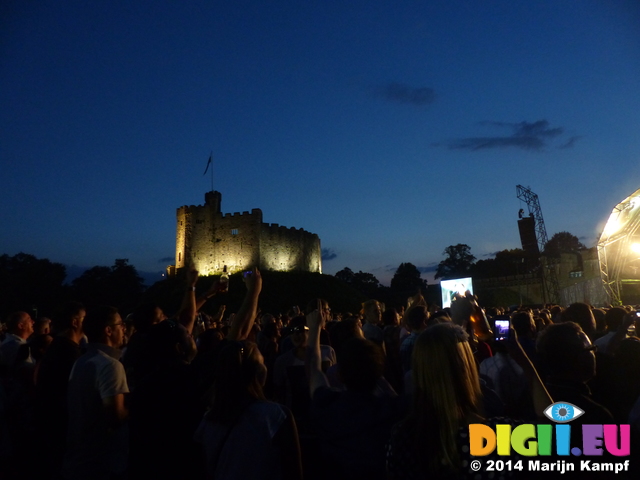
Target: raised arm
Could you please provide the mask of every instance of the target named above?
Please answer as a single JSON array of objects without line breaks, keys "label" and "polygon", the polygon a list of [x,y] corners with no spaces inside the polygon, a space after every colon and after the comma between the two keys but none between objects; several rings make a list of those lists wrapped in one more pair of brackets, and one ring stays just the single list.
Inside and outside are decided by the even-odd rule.
[{"label": "raised arm", "polygon": [[189,334],[191,335],[197,314],[195,289],[199,274],[199,272],[195,269],[187,272],[186,281],[186,290],[178,317],[178,321],[186,328]]},{"label": "raised arm", "polygon": [[545,418],[544,411],[547,407],[553,403],[552,399],[533,364],[518,341],[516,331],[510,326],[509,333],[509,339],[506,345],[511,356],[522,368],[530,384],[534,409],[538,417]]},{"label": "raised arm", "polygon": [[209,289],[196,299],[196,311],[199,311],[205,303],[217,293],[219,288],[219,283],[216,279],[212,284]]},{"label": "raised arm", "polygon": [[235,341],[240,341],[246,339],[253,326],[257,313],[258,298],[262,287],[262,280],[261,275],[257,267],[254,267],[253,271],[243,279],[247,288],[247,292],[240,308],[236,314],[231,324],[227,339]]},{"label": "raised arm", "polygon": [[320,333],[325,323],[321,301],[322,300],[318,300],[317,309],[313,311],[306,316],[307,322],[309,329],[309,336],[306,351],[306,361],[309,377],[310,395],[312,399],[317,388],[324,386],[329,386],[328,380],[322,371],[321,366]]}]

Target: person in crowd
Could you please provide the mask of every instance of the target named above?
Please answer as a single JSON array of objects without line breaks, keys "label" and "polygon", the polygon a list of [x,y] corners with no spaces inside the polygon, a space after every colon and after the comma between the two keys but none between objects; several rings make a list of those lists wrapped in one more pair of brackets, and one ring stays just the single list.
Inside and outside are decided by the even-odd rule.
[{"label": "person in crowd", "polygon": [[[127,373],[127,379],[131,389],[134,390],[138,381],[152,371],[154,367],[150,360],[149,346],[147,340],[149,331],[153,325],[167,320],[167,316],[162,309],[156,303],[144,303],[136,308],[132,314],[135,332],[129,340],[125,354],[122,359]],[[204,303],[208,297],[206,294],[198,299],[195,298],[195,291],[199,273],[195,270],[189,270],[186,275],[186,284],[181,307],[176,320],[185,327],[188,333],[192,334],[194,328],[198,307]]]},{"label": "person in crowd", "polygon": [[379,346],[383,347],[384,341],[384,335],[380,326],[382,319],[382,304],[376,300],[368,300],[362,304],[362,313],[364,317],[364,321],[362,329],[365,338],[373,342]]},{"label": "person in crowd", "polygon": [[[257,313],[259,296],[262,288],[262,279],[261,274],[256,266],[251,272],[242,278],[247,289],[241,305],[237,312],[229,316],[231,324],[223,326],[220,330],[223,336],[222,340],[216,343],[216,345],[209,349],[200,347],[199,352],[193,362],[194,367],[198,374],[199,380],[202,385],[208,388],[213,382],[216,368],[212,368],[217,364],[217,358],[220,352],[229,342],[242,341],[247,340],[252,332]],[[191,311],[187,302],[183,301],[183,305],[187,306],[186,311]]]},{"label": "person in crowd", "polygon": [[80,343],[84,335],[83,325],[86,314],[85,306],[78,302],[69,302],[62,307],[54,322],[55,330],[59,332],[53,339],[38,366],[35,383],[36,393],[36,420],[38,428],[38,434],[42,440],[39,446],[41,450],[40,456],[43,460],[40,464],[42,478],[48,476],[55,472],[59,474],[62,463],[67,431],[67,402],[68,380],[74,363],[82,355]]},{"label": "person in crowd", "polygon": [[400,321],[400,316],[398,312],[395,308],[387,308],[383,313],[382,320],[383,324],[384,348],[386,354],[385,365],[385,372],[384,376],[397,393],[402,393],[404,388],[403,381],[403,374],[402,365],[400,357],[400,344],[401,346],[400,335],[401,330]]},{"label": "person in crowd", "polygon": [[596,329],[594,341],[600,338],[606,334],[608,329],[606,323],[606,311],[601,308],[592,308],[592,312],[596,325]]},{"label": "person in crowd", "polygon": [[29,314],[23,311],[10,313],[6,320],[7,334],[0,347],[0,357],[4,362],[0,367],[0,437],[0,441],[8,440],[13,457],[9,465],[0,466],[0,475],[6,470],[8,477],[15,471],[17,475],[30,475],[32,466],[30,452],[35,433],[33,380],[36,366],[35,359],[31,352],[31,348],[27,339],[32,337],[34,322]]},{"label": "person in crowd", "polygon": [[426,328],[429,317],[428,306],[419,304],[409,307],[405,313],[403,319],[405,326],[410,332],[409,336],[405,337],[400,346],[399,353],[403,374],[406,374],[411,368],[411,361],[414,345],[420,333]]},{"label": "person in crowd", "polygon": [[563,320],[561,318],[562,316],[563,309],[561,306],[557,305],[553,305],[549,307],[549,310],[550,316],[552,323],[559,323]]},{"label": "person in crowd", "polygon": [[[309,427],[309,411],[310,405],[309,386],[306,371],[306,349],[309,337],[309,329],[306,324],[306,319],[303,315],[292,319],[290,323],[291,338],[294,348],[280,355],[275,361],[273,378],[274,384],[275,398],[293,411],[299,430],[306,433]],[[322,367],[324,372],[337,361],[334,349],[327,345],[322,345]]]},{"label": "person in crowd", "polygon": [[516,332],[518,337],[518,341],[534,364],[536,366],[538,359],[536,348],[536,341],[537,331],[535,321],[530,310],[522,310],[514,313],[511,317],[511,321],[513,328]]},{"label": "person in crowd", "polygon": [[584,333],[588,336],[591,341],[595,340],[596,326],[594,317],[590,306],[585,303],[578,302],[572,304],[563,311],[560,318],[560,322],[573,322],[579,325]]},{"label": "person in crowd", "polygon": [[295,422],[290,411],[282,405],[265,400],[262,389],[267,373],[259,351],[253,342],[243,341],[228,343],[220,353],[213,389],[213,398],[211,407],[197,429],[195,437],[204,449],[207,478],[224,479],[250,478],[255,479],[301,479],[302,473],[299,444]]},{"label": "person in crowd", "polygon": [[[327,300],[323,299],[319,299],[322,305],[323,313],[327,319],[325,326],[321,331],[320,341],[321,345],[332,346],[331,339],[327,327],[329,325],[329,321],[332,317],[331,313],[331,309]],[[306,304],[304,315],[308,315],[308,314],[316,309],[317,305],[317,299],[313,299]]]},{"label": "person in crowd", "polygon": [[[496,423],[515,423],[507,418],[487,418],[483,410],[483,403],[479,377],[475,359],[469,343],[469,335],[458,325],[451,323],[432,325],[419,335],[414,348],[412,371],[414,387],[413,406],[409,415],[394,428],[387,450],[387,471],[389,479],[421,479],[425,478],[452,479],[479,479],[492,478],[492,472],[485,471],[475,472],[470,467],[468,428],[469,424],[480,423],[495,427]],[[531,383],[536,413],[542,418],[544,409],[552,402],[533,366],[517,342],[516,335],[512,329],[511,352],[526,372]],[[483,462],[491,458],[495,459],[499,457],[484,457]],[[518,459],[512,455],[513,462]]]},{"label": "person in crowd", "polygon": [[464,296],[456,294],[451,304],[451,318],[454,323],[461,326],[469,335],[469,341],[478,364],[482,362],[483,360],[492,356],[492,352],[488,343],[492,338],[492,332],[490,328],[484,312],[477,303],[477,299],[472,295],[470,291],[467,291]]},{"label": "person in crowd", "polygon": [[[191,363],[196,354],[195,342],[184,326],[174,320],[167,320],[152,326],[149,330],[149,353],[154,369],[141,379],[130,397],[130,434],[129,479],[166,478],[201,478],[203,462],[200,449],[193,439],[197,427],[205,411],[204,392]],[[157,455],[170,444],[171,455]]]},{"label": "person in crowd", "polygon": [[593,345],[586,334],[576,322],[564,322],[547,327],[540,335],[537,341],[537,347],[540,358],[545,367],[545,382],[552,396],[574,404],[586,412],[581,419],[587,423],[612,423],[612,417],[607,409],[593,401],[587,383],[596,374],[596,362],[595,351],[597,347]]},{"label": "person in crowd", "polygon": [[278,357],[279,351],[279,341],[281,337],[279,327],[274,317],[273,321],[265,324],[262,331],[260,332],[258,346],[263,357],[268,373],[267,379],[264,387],[265,395],[269,398],[273,398],[274,394],[273,373],[275,367],[275,363]]},{"label": "person in crowd", "polygon": [[34,324],[34,334],[49,335],[51,334],[51,319],[47,317],[38,317]]},{"label": "person in crowd", "polygon": [[613,307],[606,312],[604,318],[606,326],[606,333],[595,340],[594,344],[598,347],[598,351],[604,354],[613,354],[613,352],[609,352],[608,349],[609,344],[623,323],[624,319],[627,314],[626,310],[620,307]]},{"label": "person in crowd", "polygon": [[[504,405],[504,411],[507,416],[518,419],[535,417],[530,404],[531,395],[528,389],[528,380],[522,368],[509,353],[509,349],[504,341],[494,341],[492,347],[494,355],[482,361],[479,366],[480,381],[482,389],[482,383],[485,379],[488,385],[496,394]],[[529,312],[519,312],[513,315],[513,319],[518,314],[522,320],[532,322],[532,318]],[[517,334],[519,342],[528,355],[528,350],[524,347],[523,337],[519,334],[515,323],[512,318],[513,328]],[[524,334],[529,334],[529,330],[525,329]]]},{"label": "person in crowd", "polygon": [[84,330],[89,340],[86,353],[75,362],[70,375],[67,397],[69,417],[66,452],[63,464],[63,477],[68,480],[83,480],[87,479],[110,480],[123,478],[126,471],[128,448],[128,433],[126,427],[128,411],[125,405],[125,395],[129,392],[124,367],[119,361],[120,351],[124,338],[124,323],[116,308],[107,306],[102,306],[89,311],[83,323]]},{"label": "person in crowd", "polygon": [[53,341],[53,337],[47,333],[38,333],[34,332],[27,341],[28,350],[24,348],[19,355],[20,361],[26,359],[28,354],[30,353],[35,364],[34,377],[37,372],[38,367],[45,353]]},{"label": "person in crowd", "polygon": [[323,478],[356,480],[361,479],[373,480],[385,478],[384,463],[384,448],[392,426],[401,416],[401,397],[374,394],[378,380],[382,377],[384,366],[384,354],[381,348],[374,343],[362,338],[353,337],[342,346],[338,373],[347,390],[341,391],[332,390],[321,366],[322,359],[320,343],[320,332],[325,321],[320,302],[317,309],[306,316],[310,328],[307,350],[307,360],[309,372],[309,390],[312,400],[312,424],[319,441],[319,477]]},{"label": "person in crowd", "polygon": [[261,288],[261,279],[258,270],[254,269],[247,282],[248,292],[242,307],[234,318],[228,338],[223,342],[217,356],[212,391],[212,399],[210,408],[196,431],[195,438],[204,447],[206,478],[225,479],[249,478],[254,479],[302,479],[301,457],[296,425],[292,414],[285,406],[265,400],[263,386],[267,377],[267,370],[257,345],[246,340],[255,318],[257,301]]},{"label": "person in crowd", "polygon": [[[620,342],[611,363],[606,380],[604,391],[603,402],[611,411],[617,423],[627,423],[630,412],[635,402],[640,396],[640,337],[629,337]],[[600,369],[600,363],[597,368]]]},{"label": "person in crowd", "polygon": [[[567,402],[581,409],[583,413],[571,422],[571,445],[582,445],[582,425],[615,424],[614,418],[609,409],[594,398],[588,383],[596,374],[596,354],[597,348],[578,324],[574,322],[567,321],[557,324],[551,325],[540,334],[537,340],[537,347],[545,377],[545,383],[551,395],[559,401]],[[602,461],[612,461],[618,459],[604,451]],[[594,478],[611,478],[604,474],[599,477],[594,474]]]},{"label": "person in crowd", "polygon": [[16,367],[16,360],[20,350],[27,350],[26,360],[23,362],[29,364],[36,364],[28,348],[27,339],[34,333],[34,322],[29,314],[23,311],[19,311],[10,314],[6,319],[7,334],[4,340],[0,346],[0,350],[5,365],[10,369]]},{"label": "person in crowd", "polygon": [[[345,353],[345,349],[352,338],[364,338],[362,331],[357,325],[353,319],[347,319],[337,324],[332,328],[330,333],[332,344],[335,348],[337,362],[328,368],[325,373],[331,388],[338,390],[345,390],[346,388],[342,380],[340,373],[340,360]],[[379,395],[396,396],[397,392],[387,380],[384,376],[381,376],[377,382],[374,394]]]}]

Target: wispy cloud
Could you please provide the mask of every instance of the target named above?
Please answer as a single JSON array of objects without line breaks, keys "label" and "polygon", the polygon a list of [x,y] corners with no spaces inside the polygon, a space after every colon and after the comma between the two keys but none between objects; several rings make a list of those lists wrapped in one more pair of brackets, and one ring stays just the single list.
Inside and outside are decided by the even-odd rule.
[{"label": "wispy cloud", "polygon": [[324,261],[329,261],[334,259],[338,256],[336,252],[332,249],[330,248],[322,248],[321,251],[321,259]]},{"label": "wispy cloud", "polygon": [[572,136],[562,145],[557,148],[560,149],[568,149],[573,147],[578,140],[582,138],[582,136]]},{"label": "wispy cloud", "polygon": [[391,82],[391,83],[378,87],[375,91],[375,95],[392,102],[412,105],[421,107],[432,104],[435,100],[435,92],[432,88],[426,87],[414,87],[401,83]]},{"label": "wispy cloud", "polygon": [[167,264],[165,263],[170,263],[175,261],[175,256],[167,256],[169,257],[164,257],[158,260],[158,263]]},{"label": "wispy cloud", "polygon": [[418,266],[417,268],[420,272],[421,273],[431,273],[436,271],[438,267],[438,263],[433,262],[425,266]]},{"label": "wispy cloud", "polygon": [[[474,151],[489,149],[504,148],[513,147],[531,151],[542,151],[549,143],[553,139],[560,136],[564,133],[564,127],[559,127],[551,128],[548,120],[539,120],[534,122],[523,121],[518,123],[512,123],[492,121],[488,121],[480,122],[480,125],[501,128],[507,128],[511,130],[511,134],[506,136],[492,136],[459,138],[436,144],[433,146],[445,146],[451,149],[460,149]],[[558,148],[571,148],[580,137],[575,135]]]}]

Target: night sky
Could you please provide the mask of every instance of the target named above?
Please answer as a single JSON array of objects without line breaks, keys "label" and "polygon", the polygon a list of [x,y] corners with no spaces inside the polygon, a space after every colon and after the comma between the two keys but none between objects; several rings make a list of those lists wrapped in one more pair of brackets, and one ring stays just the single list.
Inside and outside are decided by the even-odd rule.
[{"label": "night sky", "polygon": [[636,1],[373,1],[112,1],[104,2],[7,0],[0,7],[0,160],[2,165],[0,215],[0,255],[24,252],[72,266],[112,265],[115,258],[126,258],[142,272],[162,272],[175,256],[175,211],[178,206],[203,204],[212,179],[202,174],[213,151],[213,188],[222,192],[222,212],[241,212],[261,207],[266,222],[303,228],[319,235],[325,250],[324,273],[334,273],[344,267],[371,272],[386,284],[401,261],[415,263],[429,279],[447,246],[465,242],[479,260],[505,248],[519,248],[518,209],[527,207],[516,198],[516,184],[526,185],[539,195],[548,235],[568,230],[593,247],[613,207],[640,186],[640,3]]}]

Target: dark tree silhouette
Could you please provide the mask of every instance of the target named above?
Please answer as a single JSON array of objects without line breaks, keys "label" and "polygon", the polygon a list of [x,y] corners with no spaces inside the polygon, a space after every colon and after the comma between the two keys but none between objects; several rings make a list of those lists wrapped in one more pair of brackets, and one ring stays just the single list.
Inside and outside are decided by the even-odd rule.
[{"label": "dark tree silhouette", "polygon": [[562,253],[576,253],[579,251],[587,248],[576,236],[566,231],[562,231],[553,235],[545,245],[544,250],[544,255],[558,257]]},{"label": "dark tree silhouette", "polygon": [[354,274],[353,287],[357,290],[361,292],[370,298],[377,298],[380,292],[381,286],[379,281],[373,274],[365,272],[360,271]]},{"label": "dark tree silhouette", "polygon": [[427,281],[421,278],[420,272],[416,266],[411,263],[401,263],[396,271],[390,283],[391,292],[411,295],[416,293],[419,290],[424,293],[427,288]]},{"label": "dark tree silhouette", "polygon": [[66,269],[64,265],[52,262],[47,259],[39,259],[32,255],[23,253],[19,253],[14,256],[4,255],[0,256],[0,312],[3,316],[13,310],[27,310],[33,315],[43,315],[50,316],[57,303],[64,300],[66,290],[63,284],[66,276]]},{"label": "dark tree silhouette", "polygon": [[369,298],[378,298],[381,293],[382,286],[377,278],[372,274],[367,272],[359,271],[355,274],[350,268],[346,267],[344,269],[336,273],[335,277],[345,282]]},{"label": "dark tree silhouette", "polygon": [[449,278],[464,277],[470,275],[472,267],[476,259],[470,252],[470,247],[465,244],[458,244],[456,245],[452,245],[446,248],[442,254],[447,256],[447,258],[439,263],[434,278]]},{"label": "dark tree silhouette", "polygon": [[118,308],[122,314],[126,315],[139,303],[141,296],[145,289],[143,279],[138,275],[137,271],[133,265],[128,264],[128,259],[116,259],[114,265],[110,267],[102,266],[96,266],[86,271],[72,282],[72,286],[78,299],[88,305],[97,305],[101,304],[112,305]]},{"label": "dark tree silhouette", "polygon": [[346,267],[345,268],[337,272],[334,276],[340,280],[344,281],[345,283],[352,284],[354,279],[354,273],[350,268]]},{"label": "dark tree silhouette", "polygon": [[522,249],[513,249],[496,252],[495,257],[491,259],[480,260],[474,263],[470,270],[471,275],[475,277],[484,278],[519,275],[531,272],[534,264],[535,259]]}]

